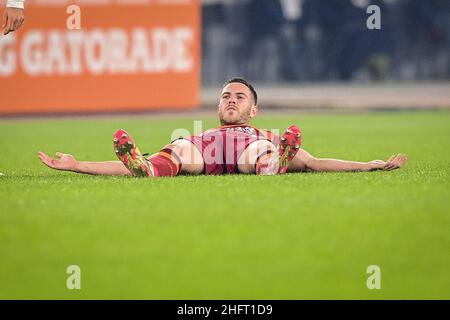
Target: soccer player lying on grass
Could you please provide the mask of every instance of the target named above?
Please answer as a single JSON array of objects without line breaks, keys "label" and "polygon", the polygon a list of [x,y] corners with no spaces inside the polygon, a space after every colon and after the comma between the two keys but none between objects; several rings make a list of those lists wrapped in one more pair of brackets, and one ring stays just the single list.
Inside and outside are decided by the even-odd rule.
[{"label": "soccer player lying on grass", "polygon": [[99,175],[125,175],[151,177],[170,176],[175,176],[181,173],[188,174],[202,174],[250,173],[264,175],[311,171],[317,172],[332,171],[355,171],[390,170],[401,168],[406,163],[407,157],[402,154],[394,155],[386,161],[378,160],[367,162],[358,162],[333,159],[322,159],[314,157],[306,151],[300,148],[302,136],[299,128],[291,125],[280,137],[269,131],[255,128],[250,125],[250,120],[257,115],[257,94],[252,86],[246,80],[235,78],[227,82],[222,91],[218,108],[218,113],[221,123],[220,127],[206,131],[201,134],[178,139],[166,146],[159,152],[147,158],[142,155],[133,140],[127,132],[119,130],[113,135],[114,149],[120,161],[100,162],[77,161],[73,156],[68,154],[56,153],[56,158],[51,157],[42,152],[37,153],[39,157],[44,164],[53,169],[71,171],[79,173]]}]

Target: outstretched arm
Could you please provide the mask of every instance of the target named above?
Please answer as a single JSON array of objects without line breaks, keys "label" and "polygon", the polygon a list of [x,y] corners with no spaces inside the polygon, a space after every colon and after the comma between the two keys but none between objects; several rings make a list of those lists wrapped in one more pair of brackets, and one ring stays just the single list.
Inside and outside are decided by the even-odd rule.
[{"label": "outstretched arm", "polygon": [[407,160],[406,155],[402,154],[394,155],[386,161],[380,160],[376,160],[368,162],[360,162],[332,159],[316,158],[301,148],[289,166],[289,172],[303,171],[324,172],[360,171],[365,171],[384,170],[388,171],[400,168],[404,166]]},{"label": "outstretched arm", "polygon": [[56,158],[53,158],[42,152],[38,152],[38,156],[43,163],[49,167],[53,169],[87,174],[98,175],[125,176],[131,176],[131,174],[121,161],[117,161],[97,162],[93,162],[77,161],[73,156],[69,154],[65,154],[58,152],[56,154]]}]

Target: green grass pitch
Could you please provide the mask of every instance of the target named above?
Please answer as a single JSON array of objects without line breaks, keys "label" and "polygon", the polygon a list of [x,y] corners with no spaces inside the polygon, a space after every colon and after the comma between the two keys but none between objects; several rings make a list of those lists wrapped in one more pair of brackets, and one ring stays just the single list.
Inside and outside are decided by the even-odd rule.
[{"label": "green grass pitch", "polygon": [[[193,118],[110,117],[102,118],[4,119],[0,121],[2,136],[0,140],[0,273],[0,298],[81,299],[101,298],[176,299],[341,299],[450,298],[450,111],[429,112],[386,112],[367,114],[325,114],[263,115],[254,122],[255,127],[283,129],[294,122],[303,128],[305,149],[319,157],[331,157],[364,161],[387,158],[394,153],[406,153],[410,160],[405,168],[394,172],[295,174],[265,177],[249,175],[214,176],[184,176],[173,178],[148,179],[90,176],[51,170],[41,164],[36,155],[39,150],[52,154],[58,151],[74,154],[79,160],[116,160],[112,148],[112,134],[118,127],[128,130],[143,151],[155,152],[169,141],[172,129],[179,128],[193,129]],[[369,290],[366,285],[368,265],[378,265],[381,269],[381,290]],[[67,290],[68,265],[79,265],[81,269],[81,290]],[[212,116],[203,122],[204,129],[218,125]]]}]

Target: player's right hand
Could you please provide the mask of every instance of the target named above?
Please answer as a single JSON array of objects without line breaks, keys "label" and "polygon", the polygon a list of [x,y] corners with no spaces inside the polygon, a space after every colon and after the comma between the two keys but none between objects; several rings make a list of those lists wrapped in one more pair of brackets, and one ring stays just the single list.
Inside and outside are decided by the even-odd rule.
[{"label": "player's right hand", "polygon": [[46,165],[51,168],[55,169],[60,170],[72,171],[75,170],[78,163],[76,159],[71,155],[69,154],[65,154],[58,152],[56,152],[55,156],[57,157],[53,158],[49,156],[43,152],[38,152],[38,156],[41,161]]}]

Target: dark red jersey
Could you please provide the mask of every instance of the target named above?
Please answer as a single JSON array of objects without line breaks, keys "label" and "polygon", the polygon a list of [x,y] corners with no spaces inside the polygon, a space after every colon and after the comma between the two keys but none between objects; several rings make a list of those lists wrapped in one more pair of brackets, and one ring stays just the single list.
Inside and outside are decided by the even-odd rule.
[{"label": "dark red jersey", "polygon": [[208,130],[199,135],[192,136],[184,139],[191,141],[202,154],[205,166],[204,173],[208,175],[231,173],[238,173],[238,160],[247,147],[252,143],[259,140],[269,140],[277,146],[279,143],[279,137],[266,130],[262,130],[249,126],[235,125],[225,126]]}]

